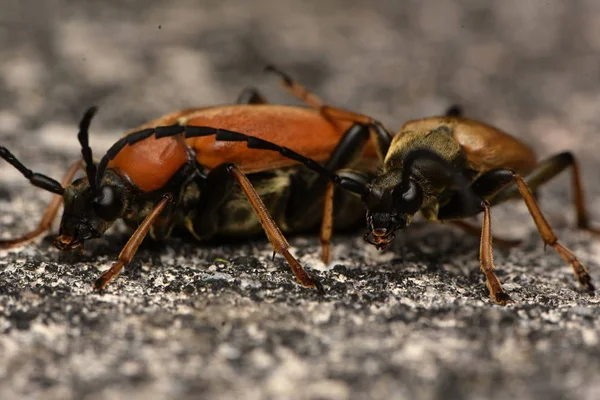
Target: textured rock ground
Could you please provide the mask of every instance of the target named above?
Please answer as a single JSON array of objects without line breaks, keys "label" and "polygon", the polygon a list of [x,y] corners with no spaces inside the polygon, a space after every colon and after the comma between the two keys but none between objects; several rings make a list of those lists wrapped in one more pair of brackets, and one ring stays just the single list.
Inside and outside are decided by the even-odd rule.
[{"label": "textured rock ground", "polygon": [[[0,254],[0,399],[237,398],[359,399],[363,398],[592,399],[600,397],[599,300],[579,290],[568,266],[543,246],[524,207],[517,203],[494,208],[494,228],[498,234],[525,238],[522,248],[495,251],[498,274],[516,303],[503,308],[490,304],[478,265],[478,240],[450,227],[419,224],[402,234],[386,253],[378,253],[362,244],[361,233],[335,237],[333,265],[327,267],[318,262],[318,240],[311,236],[290,239],[297,256],[324,282],[324,297],[296,285],[282,259],[270,260],[271,249],[265,240],[200,245],[174,238],[163,246],[145,245],[130,267],[103,295],[90,292],[91,281],[114,260],[128,235],[121,229],[90,245],[79,260],[58,255],[49,238]],[[597,27],[600,9],[595,1],[497,2],[493,6],[477,1],[402,2],[388,1],[205,1],[136,2],[0,1],[0,140],[33,169],[58,177],[78,152],[75,123],[88,105],[97,104],[102,108],[93,128],[92,146],[102,152],[125,130],[159,114],[187,106],[230,102],[245,85],[259,86],[275,102],[291,101],[261,69],[267,62],[277,63],[331,102],[372,115],[394,128],[407,119],[440,113],[449,103],[462,102],[469,114],[516,133],[545,156],[569,148],[581,158],[591,214],[599,224],[600,189],[597,178],[600,118],[600,33]],[[4,162],[0,166],[0,236],[11,237],[35,225],[49,196],[30,187]],[[600,241],[574,229],[570,189],[566,176],[542,192],[543,207],[560,237],[588,266],[595,281],[600,282]]]}]

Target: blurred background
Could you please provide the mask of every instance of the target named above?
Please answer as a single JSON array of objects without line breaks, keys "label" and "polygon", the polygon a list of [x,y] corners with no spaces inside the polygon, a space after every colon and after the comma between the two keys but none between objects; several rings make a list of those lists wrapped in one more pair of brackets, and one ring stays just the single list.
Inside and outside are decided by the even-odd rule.
[{"label": "blurred background", "polygon": [[[441,113],[448,104],[462,103],[469,116],[486,120],[525,139],[546,155],[567,147],[575,150],[585,161],[593,157],[600,141],[595,133],[600,121],[600,4],[595,0],[525,2],[518,0],[488,3],[476,0],[402,1],[317,0],[313,1],[260,0],[249,2],[225,0],[120,1],[2,0],[0,19],[0,134],[2,138],[24,135],[32,140],[57,141],[53,130],[66,125],[74,127],[87,105],[98,104],[101,110],[94,127],[93,142],[113,141],[121,132],[154,117],[183,107],[233,102],[243,86],[258,86],[274,102],[293,102],[262,69],[269,62],[279,66],[333,104],[371,114],[395,130],[408,119]],[[74,137],[61,137],[66,151],[76,150]]]},{"label": "blurred background", "polygon": [[[491,2],[476,0],[236,0],[0,0],[0,144],[10,148],[29,167],[58,178],[80,151],[76,137],[77,123],[87,107],[97,104],[101,109],[93,124],[91,140],[96,156],[105,150],[125,131],[175,109],[233,102],[244,87],[256,86],[274,103],[296,103],[279,87],[277,79],[263,72],[264,65],[274,63],[330,103],[373,116],[395,131],[408,119],[441,114],[451,104],[460,103],[469,117],[486,121],[520,137],[543,157],[569,148],[580,158],[590,209],[596,221],[600,220],[600,188],[597,181],[600,117],[600,2],[593,0],[507,0]],[[2,301],[7,310],[21,310],[34,304],[36,310],[22,335],[7,336],[0,343],[0,358],[11,362],[0,366],[0,382],[9,385],[4,398],[46,390],[44,398],[119,398],[127,389],[129,398],[169,397],[192,398],[199,393],[254,398],[527,398],[543,392],[546,398],[594,398],[593,377],[598,370],[598,325],[593,325],[593,299],[578,297],[570,271],[551,251],[545,253],[522,205],[517,211],[494,213],[499,233],[522,228],[538,253],[520,253],[509,262],[509,270],[529,273],[531,265],[543,264],[541,279],[554,279],[548,264],[561,268],[559,278],[543,287],[552,310],[564,301],[580,302],[581,315],[553,314],[527,292],[521,292],[523,308],[505,311],[489,306],[478,269],[475,238],[466,269],[474,272],[465,276],[459,267],[449,274],[415,263],[415,278],[436,279],[434,292],[412,285],[429,302],[405,293],[405,268],[375,274],[394,290],[372,289],[357,276],[348,279],[358,285],[337,299],[322,303],[296,287],[280,295],[273,308],[245,293],[243,284],[231,283],[241,298],[217,290],[218,297],[163,294],[164,286],[156,286],[149,301],[136,285],[173,272],[170,265],[121,279],[115,296],[91,297],[87,283],[97,275],[96,269],[57,264],[58,279],[38,263],[57,259],[47,243],[2,257],[5,269],[27,260],[31,265],[0,292],[17,294]],[[48,195],[33,188],[12,168],[0,161],[0,222],[5,234],[13,235],[35,225]],[[545,208],[557,227],[572,226],[571,195],[566,176],[542,191]],[[599,249],[588,242],[589,236],[568,236],[574,242],[598,280]],[[21,293],[22,288],[39,288],[43,276],[52,278],[60,296],[32,297]],[[236,340],[257,345],[252,357],[238,349]],[[5,333],[17,326],[7,311],[0,321]],[[471,296],[468,309],[456,297],[456,287],[466,287],[459,296]],[[287,270],[275,268],[280,283],[289,281]],[[127,313],[133,308],[149,318],[140,322]],[[54,331],[35,325],[40,319],[53,321]],[[239,321],[230,335],[221,332],[230,320]],[[77,318],[66,315],[63,297],[67,299]],[[444,291],[446,303],[438,306],[436,293]],[[313,316],[313,310],[325,310],[334,317]],[[359,237],[345,243],[362,250]],[[540,275],[521,282],[526,289]],[[304,304],[309,313],[297,311],[296,302]],[[576,326],[564,336],[558,332],[566,326]],[[523,290],[515,277],[511,290]],[[101,259],[106,264],[118,249]],[[573,325],[558,324],[563,316]],[[293,330],[283,330],[282,323],[289,323]],[[273,338],[270,348],[262,342]]]}]

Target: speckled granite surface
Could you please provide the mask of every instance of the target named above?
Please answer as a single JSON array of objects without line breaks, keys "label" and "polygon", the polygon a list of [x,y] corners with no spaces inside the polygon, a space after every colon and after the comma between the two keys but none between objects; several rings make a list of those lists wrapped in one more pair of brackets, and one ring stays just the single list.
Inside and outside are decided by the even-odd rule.
[{"label": "speckled granite surface", "polygon": [[[334,262],[328,269],[318,261],[318,238],[307,236],[290,239],[297,256],[324,282],[325,297],[295,285],[283,259],[271,260],[267,240],[199,245],[174,238],[163,246],[147,244],[122,276],[101,296],[90,291],[91,281],[115,259],[128,234],[121,229],[91,244],[79,260],[59,255],[48,238],[11,251],[0,251],[0,398],[79,399],[219,398],[278,399],[529,399],[595,399],[600,397],[600,301],[578,289],[569,267],[543,245],[523,205],[515,202],[493,210],[494,230],[500,235],[524,238],[523,247],[495,252],[498,274],[516,303],[505,308],[491,305],[478,266],[478,240],[448,226],[415,224],[384,254],[364,246],[361,233],[335,237]],[[468,114],[513,132],[546,156],[570,148],[581,158],[590,211],[600,226],[600,186],[597,179],[600,119],[600,7],[596,1],[493,2],[457,1],[214,1],[118,1],[4,0],[0,4],[0,140],[31,168],[58,177],[77,155],[76,124],[83,110],[92,103],[101,106],[90,140],[97,153],[106,149],[124,130],[163,113],[186,106],[232,102],[243,86],[259,86],[273,102],[293,102],[261,68],[275,62],[334,104],[369,113],[394,129],[407,119],[440,113],[448,104],[462,103]],[[574,230],[570,188],[566,175],[541,192],[543,208],[561,239],[587,264],[594,279],[600,283],[600,239]],[[28,186],[13,169],[0,162],[0,236],[11,237],[36,225],[48,196]]]}]

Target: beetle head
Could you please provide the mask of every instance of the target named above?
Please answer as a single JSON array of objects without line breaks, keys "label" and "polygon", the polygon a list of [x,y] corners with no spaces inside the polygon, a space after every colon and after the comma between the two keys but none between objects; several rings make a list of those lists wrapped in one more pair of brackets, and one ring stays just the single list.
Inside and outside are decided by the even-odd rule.
[{"label": "beetle head", "polygon": [[92,152],[89,143],[89,127],[92,119],[97,111],[97,107],[91,107],[85,113],[79,125],[78,139],[82,149],[82,157],[85,165],[86,177],[76,180],[64,189],[63,197],[64,203],[64,212],[61,222],[59,235],[53,244],[60,250],[73,250],[82,248],[84,241],[90,239],[100,237],[117,219],[122,217],[126,209],[127,202],[125,196],[128,192],[123,179],[113,171],[103,172],[107,162],[101,162],[102,168],[98,172],[98,165],[93,161]]},{"label": "beetle head", "polygon": [[90,185],[87,177],[76,180],[66,188],[63,196],[64,204],[64,212],[61,221],[59,235],[53,244],[60,250],[75,250],[81,248],[86,240],[100,237],[117,219],[122,217],[126,209],[126,203],[125,199],[126,188],[121,177],[108,170],[99,189],[94,191]]},{"label": "beetle head", "polygon": [[401,181],[401,171],[393,170],[375,178],[368,186],[369,192],[362,198],[367,210],[366,217],[369,232],[364,235],[364,240],[380,250],[384,249],[394,240],[396,231],[407,227],[410,223],[414,214],[420,209],[423,201],[423,192],[421,186],[415,181],[410,179],[405,182]]}]

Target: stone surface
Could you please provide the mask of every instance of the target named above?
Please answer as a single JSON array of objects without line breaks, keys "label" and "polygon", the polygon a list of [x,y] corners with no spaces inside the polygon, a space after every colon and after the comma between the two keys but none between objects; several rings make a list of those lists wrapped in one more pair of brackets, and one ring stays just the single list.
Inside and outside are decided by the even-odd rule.
[{"label": "stone surface", "polygon": [[[323,297],[294,283],[283,259],[270,260],[271,248],[265,239],[231,243],[198,244],[174,238],[163,245],[146,244],[124,274],[101,295],[91,292],[91,282],[112,263],[128,236],[121,228],[90,245],[80,258],[61,256],[51,247],[51,237],[0,254],[0,398],[87,399],[149,398],[422,399],[595,399],[600,397],[600,301],[579,289],[568,266],[550,249],[545,250],[523,204],[511,203],[493,210],[494,230],[500,235],[524,238],[522,247],[495,251],[498,274],[516,303],[503,308],[491,304],[478,266],[478,240],[448,226],[415,223],[383,254],[362,243],[362,232],[335,237],[334,262],[328,268],[319,262],[316,236],[290,238],[296,254],[322,281],[327,292]],[[536,148],[542,157],[570,148],[580,157],[590,212],[600,224],[600,187],[597,178],[600,118],[600,34],[597,27],[600,9],[595,1],[498,2],[492,5],[478,1],[302,1],[262,0],[253,2],[176,0],[168,2],[2,0],[0,8],[0,144],[11,149],[29,167],[58,178],[79,153],[75,125],[85,107],[96,103],[101,108],[90,139],[97,154],[109,147],[124,130],[163,113],[188,106],[231,102],[243,86],[259,86],[273,102],[293,102],[261,68],[269,62],[279,65],[332,103],[370,114],[394,129],[407,119],[441,113],[449,104],[462,103],[468,114],[511,131]],[[19,174],[2,161],[0,165],[0,236],[12,237],[35,226],[50,196],[27,185]],[[595,281],[600,282],[600,241],[574,229],[570,187],[566,175],[541,191],[543,208],[562,241],[586,262]]]}]

